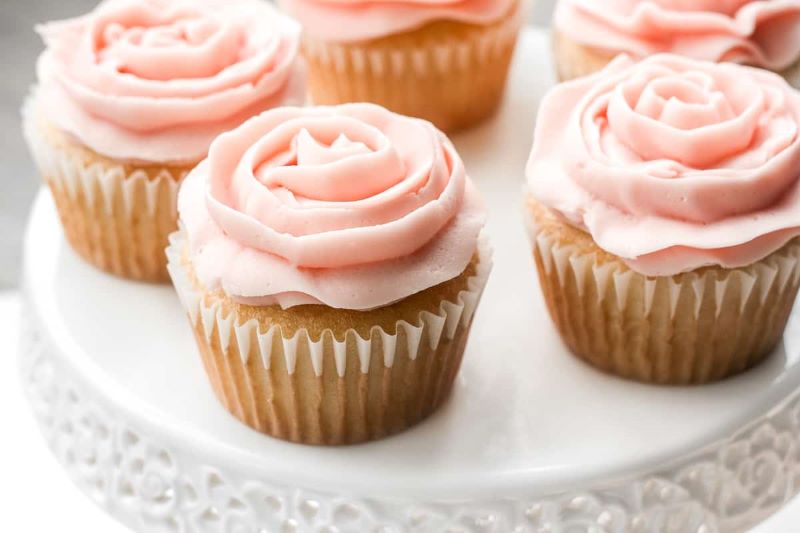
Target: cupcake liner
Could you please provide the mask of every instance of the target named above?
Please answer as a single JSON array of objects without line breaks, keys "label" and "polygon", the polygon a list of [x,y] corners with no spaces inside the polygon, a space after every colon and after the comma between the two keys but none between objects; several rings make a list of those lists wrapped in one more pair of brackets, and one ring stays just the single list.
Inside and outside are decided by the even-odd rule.
[{"label": "cupcake liner", "polygon": [[392,37],[361,43],[333,43],[304,37],[304,53],[309,66],[309,82],[312,99],[316,104],[334,104],[366,101],[379,104],[401,114],[423,118],[445,131],[452,131],[467,127],[489,116],[496,110],[502,97],[518,34],[525,18],[525,1],[519,1],[513,12],[493,26],[471,30],[468,35],[438,35],[412,40]]},{"label": "cupcake liner", "polygon": [[281,439],[312,444],[350,444],[378,438],[406,429],[431,414],[447,398],[460,365],[473,316],[491,268],[490,250],[485,242],[479,244],[480,261],[474,274],[454,302],[442,301],[436,314],[422,310],[414,324],[401,320],[396,323],[394,334],[378,326],[371,327],[369,338],[362,338],[353,328],[343,332],[327,329],[314,339],[305,328],[286,334],[280,325],[264,326],[255,319],[243,320],[234,309],[226,311],[219,300],[210,301],[191,278],[183,257],[185,238],[181,230],[171,235],[167,251],[169,271],[179,297],[188,314],[212,387],[222,404],[238,419],[255,429]]},{"label": "cupcake liner", "polygon": [[114,163],[104,158],[91,159],[86,153],[50,141],[43,131],[43,126],[36,116],[35,105],[31,97],[23,107],[23,130],[38,169],[51,190],[67,240],[73,249],[87,261],[102,270],[122,277],[144,281],[163,282],[168,280],[164,252],[169,234],[177,228],[177,192],[181,181],[189,169],[172,169],[164,167],[154,172]]},{"label": "cupcake liner", "polygon": [[749,266],[735,269],[707,268],[670,277],[648,277],[630,270],[621,260],[609,261],[600,258],[598,253],[559,240],[556,236],[531,227],[531,240],[542,289],[550,314],[566,344],[578,357],[607,372],[644,382],[667,384],[700,384],[722,379],[748,369],[766,358],[780,340],[800,284],[800,240],[794,240],[766,258]]}]

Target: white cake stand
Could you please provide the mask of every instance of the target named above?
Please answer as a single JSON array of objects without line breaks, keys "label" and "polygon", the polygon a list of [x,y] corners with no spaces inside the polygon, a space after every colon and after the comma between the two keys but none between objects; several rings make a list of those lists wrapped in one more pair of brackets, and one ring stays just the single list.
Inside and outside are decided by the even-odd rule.
[{"label": "white cake stand", "polygon": [[768,517],[800,489],[800,319],[794,315],[781,348],[761,367],[717,385],[692,388],[665,388],[635,384],[602,375],[568,355],[547,318],[537,286],[522,221],[520,189],[537,103],[552,79],[544,34],[526,33],[516,61],[509,95],[500,116],[492,123],[456,139],[469,170],[489,201],[496,266],[476,320],[464,367],[451,400],[435,416],[410,431],[379,442],[351,447],[305,447],[268,438],[241,425],[220,406],[208,385],[185,317],[171,288],[127,282],[100,273],[78,259],[65,244],[49,194],[40,193],[27,235],[22,354],[22,378],[44,433],[58,460],[80,487],[116,518],[138,531],[260,533],[284,531],[351,532],[694,532],[739,531]]}]

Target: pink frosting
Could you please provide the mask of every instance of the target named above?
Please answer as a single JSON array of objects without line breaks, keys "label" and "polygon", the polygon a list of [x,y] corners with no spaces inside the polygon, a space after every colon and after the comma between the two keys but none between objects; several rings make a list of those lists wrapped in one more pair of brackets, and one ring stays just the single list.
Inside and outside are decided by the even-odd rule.
[{"label": "pink frosting", "polygon": [[251,116],[278,105],[304,102],[304,73],[297,60],[300,26],[260,0],[109,0],[84,17],[47,24],[39,29],[48,47],[38,61],[39,101],[49,120],[97,152],[117,159],[153,162],[192,162],[202,160],[215,136],[238,125]]},{"label": "pink frosting", "polygon": [[348,42],[372,39],[412,30],[437,20],[448,20],[476,24],[487,24],[497,21],[507,14],[517,0],[279,0],[283,8],[301,22],[305,31],[314,38],[331,41]]},{"label": "pink frosting", "polygon": [[589,232],[601,248],[624,259],[631,268],[646,275],[671,275],[712,264],[730,268],[751,264],[775,251],[800,232],[800,95],[779,76],[768,71],[726,63],[715,64],[667,54],[652,56],[637,64],[621,55],[599,74],[555,87],[541,104],[532,153],[526,170],[533,197],[562,215],[567,221]]},{"label": "pink frosting", "polygon": [[188,237],[192,262],[200,280],[210,289],[221,287],[231,297],[250,304],[290,306],[321,303],[335,308],[368,309],[384,306],[462,274],[476,250],[478,236],[484,223],[484,209],[451,142],[428,122],[398,115],[371,104],[353,104],[336,107],[284,108],[268,111],[218,138],[212,145],[208,157],[186,179],[178,197],[179,213]]},{"label": "pink frosting", "polygon": [[778,70],[786,69],[800,57],[800,0],[560,0],[556,10],[555,27],[573,40],[585,45],[618,53],[623,52],[641,58],[657,53],[668,52],[711,61],[733,61]]}]

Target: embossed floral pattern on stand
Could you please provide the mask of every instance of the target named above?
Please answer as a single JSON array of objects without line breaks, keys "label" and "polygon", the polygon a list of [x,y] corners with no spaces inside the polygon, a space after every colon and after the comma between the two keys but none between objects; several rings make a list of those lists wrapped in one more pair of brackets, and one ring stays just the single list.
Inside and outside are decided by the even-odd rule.
[{"label": "embossed floral pattern on stand", "polygon": [[572,493],[540,497],[446,503],[353,498],[286,485],[277,480],[248,479],[247,474],[225,465],[207,465],[202,459],[202,450],[184,450],[132,423],[82,384],[79,376],[57,357],[29,309],[25,308],[20,346],[22,380],[34,413],[50,448],[79,488],[120,521],[138,531],[188,533],[356,532],[385,533],[403,532],[548,533],[712,533],[743,530],[775,512],[800,490],[800,396],[796,395],[727,440],[675,462],[673,466],[629,480]]}]

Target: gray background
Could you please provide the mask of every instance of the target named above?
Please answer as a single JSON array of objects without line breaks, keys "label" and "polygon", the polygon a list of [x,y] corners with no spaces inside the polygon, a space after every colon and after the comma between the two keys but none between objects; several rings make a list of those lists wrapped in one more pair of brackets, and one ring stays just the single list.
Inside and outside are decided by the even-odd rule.
[{"label": "gray background", "polygon": [[[14,287],[17,283],[21,251],[20,245],[29,206],[39,184],[20,133],[19,108],[34,77],[34,61],[42,47],[40,39],[33,31],[34,23],[74,16],[89,11],[97,2],[93,0],[0,0],[0,65],[2,69],[2,79],[0,83],[0,131],[6,132],[0,139],[0,154],[2,161],[0,180],[0,289]],[[551,7],[555,0],[534,0],[533,21],[538,24],[546,24],[550,15]]]}]

